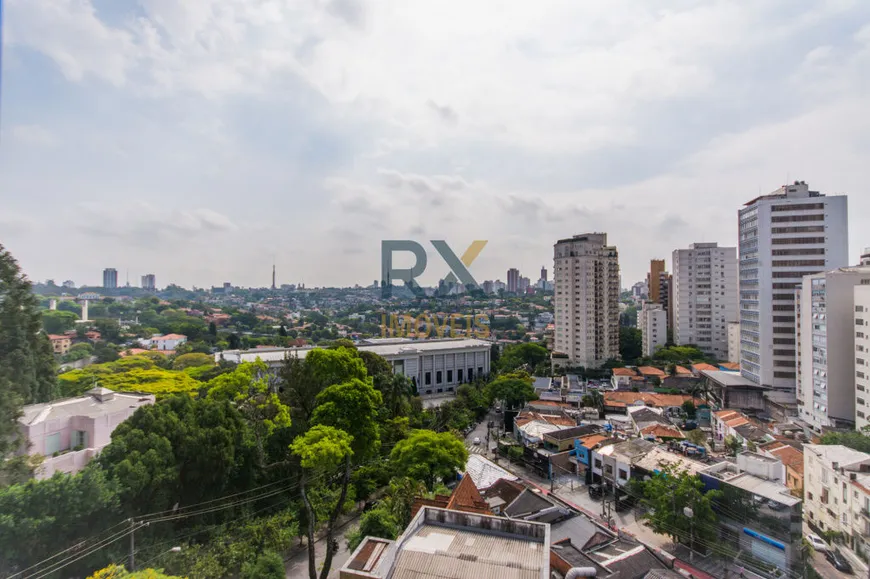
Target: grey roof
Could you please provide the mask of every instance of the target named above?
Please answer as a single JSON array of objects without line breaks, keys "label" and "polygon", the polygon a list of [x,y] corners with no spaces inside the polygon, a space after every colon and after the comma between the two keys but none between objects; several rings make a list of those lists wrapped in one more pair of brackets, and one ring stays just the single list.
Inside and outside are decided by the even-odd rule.
[{"label": "grey roof", "polygon": [[551,525],[551,542],[555,542],[563,539],[570,538],[573,544],[581,549],[586,546],[590,539],[599,533],[613,534],[600,526],[584,515],[578,515],[568,519],[560,521]]},{"label": "grey roof", "polygon": [[478,454],[470,454],[466,466],[466,474],[472,478],[472,480],[479,490],[486,489],[500,479],[505,479],[514,481],[519,478],[496,464],[490,460]]},{"label": "grey roof", "polygon": [[679,573],[665,568],[660,569],[653,569],[648,572],[644,577],[644,579],[686,579],[686,577]]},{"label": "grey roof", "polygon": [[570,540],[560,543],[554,542],[551,546],[551,553],[556,555],[572,567],[595,567],[601,576],[606,574],[606,569],[587,556]]},{"label": "grey roof", "polygon": [[138,406],[154,403],[155,395],[135,392],[114,392],[105,388],[95,388],[82,397],[62,399],[46,403],[27,405],[22,408],[22,415],[19,419],[20,424],[31,425],[50,420],[76,417],[97,418],[133,406]]},{"label": "grey roof", "polygon": [[618,573],[619,579],[642,579],[652,569],[665,567],[644,545],[623,539],[619,539],[607,545],[603,548],[585,552],[588,556],[614,574]]},{"label": "grey roof", "polygon": [[766,388],[748,380],[738,373],[718,370],[714,371],[710,370],[702,370],[701,374],[726,387],[744,387],[760,389],[766,389]]},{"label": "grey roof", "polygon": [[602,430],[601,426],[593,424],[587,424],[547,433],[543,436],[546,438],[551,438],[557,440],[563,440],[587,435],[599,432]]},{"label": "grey roof", "polygon": [[509,505],[504,510],[505,514],[511,517],[524,517],[555,506],[552,502],[544,497],[538,492],[531,489],[527,488]]},{"label": "grey roof", "polygon": [[548,377],[535,377],[533,387],[534,385],[535,390],[547,390],[551,388],[552,384],[552,379]]},{"label": "grey roof", "polygon": [[659,424],[671,425],[671,422],[667,419],[661,413],[649,408],[641,408],[638,410],[633,411],[630,415],[632,420],[638,425]]}]

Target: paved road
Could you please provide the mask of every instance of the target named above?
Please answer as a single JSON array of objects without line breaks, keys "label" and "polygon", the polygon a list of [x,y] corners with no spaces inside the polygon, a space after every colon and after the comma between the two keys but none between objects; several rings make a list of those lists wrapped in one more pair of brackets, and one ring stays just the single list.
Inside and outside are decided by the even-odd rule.
[{"label": "paved road", "polygon": [[[339,570],[349,558],[350,554],[347,550],[347,544],[343,534],[353,528],[359,522],[357,517],[347,522],[338,532],[339,546],[339,550],[334,554],[329,579],[338,578],[339,574]],[[289,560],[285,562],[286,576],[289,579],[300,579],[308,577],[308,551],[305,549],[292,556]],[[325,555],[326,547],[326,543],[324,539],[316,540],[315,548],[318,573],[320,571]]]}]

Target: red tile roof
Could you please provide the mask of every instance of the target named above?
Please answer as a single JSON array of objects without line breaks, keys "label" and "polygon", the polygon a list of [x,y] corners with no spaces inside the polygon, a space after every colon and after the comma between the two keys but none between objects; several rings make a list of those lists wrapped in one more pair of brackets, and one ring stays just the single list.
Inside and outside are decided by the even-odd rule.
[{"label": "red tile roof", "polygon": [[677,428],[673,426],[669,426],[661,424],[655,424],[642,429],[640,432],[642,436],[647,436],[651,435],[657,438],[685,438],[681,431]]},{"label": "red tile roof", "polygon": [[726,362],[724,362],[720,364],[721,367],[726,368],[730,370],[739,371],[740,367],[738,363]]},{"label": "red tile roof", "polygon": [[491,515],[492,513],[488,505],[481,495],[475,484],[470,476],[463,476],[453,491],[451,495],[446,508],[449,510],[456,510],[460,511]]},{"label": "red tile roof", "polygon": [[184,335],[178,334],[169,334],[165,335],[152,338],[152,341],[171,340],[175,340],[184,339],[188,338]]},{"label": "red tile roof", "polygon": [[655,376],[662,377],[666,376],[665,372],[657,368],[649,366],[642,366],[637,369],[642,375],[647,376]]},{"label": "red tile roof", "polygon": [[628,368],[612,368],[612,374],[616,376],[635,376],[636,372],[632,369]]},{"label": "red tile roof", "polygon": [[[605,405],[614,407],[642,402],[647,406],[656,407],[677,407],[682,405],[686,401],[692,400],[692,396],[688,395],[664,394],[645,392],[605,392],[604,397]],[[705,403],[700,399],[695,397],[695,404],[698,405]]]},{"label": "red tile roof", "polygon": [[691,366],[692,370],[696,372],[707,371],[718,371],[719,368],[706,363],[701,363],[699,364],[694,364]]},{"label": "red tile roof", "polygon": [[691,370],[688,369],[683,366],[676,366],[676,374],[679,375],[690,375],[692,374]]}]

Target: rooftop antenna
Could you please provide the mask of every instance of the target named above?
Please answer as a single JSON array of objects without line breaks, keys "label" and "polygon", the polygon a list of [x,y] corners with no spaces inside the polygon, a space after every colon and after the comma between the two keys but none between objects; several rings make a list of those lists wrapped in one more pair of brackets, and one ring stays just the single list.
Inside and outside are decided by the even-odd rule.
[{"label": "rooftop antenna", "polygon": [[276,272],[275,257],[273,254],[273,258],[272,279],[272,283],[271,288],[273,291],[276,290]]}]

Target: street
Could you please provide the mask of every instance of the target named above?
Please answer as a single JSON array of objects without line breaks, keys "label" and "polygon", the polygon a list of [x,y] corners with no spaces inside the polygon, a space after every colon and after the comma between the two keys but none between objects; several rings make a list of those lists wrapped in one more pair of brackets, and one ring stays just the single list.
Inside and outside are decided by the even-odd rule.
[{"label": "street", "polygon": [[[358,522],[358,516],[344,523],[342,527],[337,530],[339,545],[338,551],[334,554],[329,579],[339,577],[339,570],[350,556],[344,536],[345,532],[353,528]],[[292,556],[285,562],[286,574],[287,579],[297,579],[308,577],[308,551],[306,547]],[[318,573],[321,568],[326,550],[326,544],[325,539],[318,539],[315,543],[315,549]]]}]

